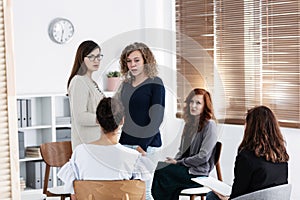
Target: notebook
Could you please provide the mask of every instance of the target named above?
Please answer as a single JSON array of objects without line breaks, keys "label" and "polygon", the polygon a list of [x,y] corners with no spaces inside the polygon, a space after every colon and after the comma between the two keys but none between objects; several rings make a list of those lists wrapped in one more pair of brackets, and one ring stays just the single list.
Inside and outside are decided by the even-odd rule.
[{"label": "notebook", "polygon": [[224,196],[230,196],[231,192],[231,186],[213,177],[198,177],[196,178],[192,178],[191,180],[196,182],[211,189],[212,190]]}]

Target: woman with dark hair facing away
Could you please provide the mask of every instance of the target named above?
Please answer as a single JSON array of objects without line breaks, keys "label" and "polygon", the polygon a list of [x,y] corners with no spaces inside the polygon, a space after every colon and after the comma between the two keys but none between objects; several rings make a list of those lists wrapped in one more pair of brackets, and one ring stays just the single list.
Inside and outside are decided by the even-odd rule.
[{"label": "woman with dark hair facing away", "polygon": [[158,163],[157,169],[155,172],[152,187],[152,195],[155,200],[173,200],[178,199],[181,190],[193,187],[200,187],[196,182],[191,181],[191,178],[202,176],[208,176],[214,166],[215,148],[217,141],[217,130],[211,96],[209,92],[204,89],[196,88],[190,92],[185,101],[183,117],[185,124],[182,135],[179,151],[174,158],[167,157],[166,161]]},{"label": "woman with dark hair facing away", "polygon": [[70,102],[71,120],[71,134],[72,148],[74,149],[78,144],[83,143],[87,143],[95,140],[100,137],[100,128],[96,121],[96,114],[95,114],[97,105],[104,96],[103,92],[99,88],[97,84],[92,77],[92,73],[98,70],[100,66],[100,62],[103,56],[101,53],[101,49],[99,45],[93,41],[88,40],[81,43],[78,48],[76,54],[71,74],[68,80],[68,85],[67,85]]},{"label": "woman with dark hair facing away", "polygon": [[[125,109],[125,120],[120,139],[120,143],[134,149],[141,148],[147,152],[147,156],[153,158],[154,161],[155,153],[162,144],[160,131],[159,129],[164,117],[165,97],[165,90],[163,82],[157,75],[158,72],[155,58],[149,47],[143,43],[139,42],[136,42],[125,47],[120,57],[121,72],[124,77],[124,80],[115,96],[122,101]],[[151,180],[146,183],[146,200],[152,199],[151,194]]]},{"label": "woman with dark hair facing away", "polygon": [[246,117],[244,135],[243,139],[238,149],[238,153],[236,157],[234,171],[234,179],[230,197],[212,192],[208,192],[206,199],[209,200],[220,200],[218,199],[226,200],[259,190],[279,185],[288,183],[288,164],[289,156],[286,149],[284,140],[276,117],[269,107],[263,106],[258,106],[249,110]]},{"label": "woman with dark hair facing away", "polygon": [[[103,98],[98,105],[96,113],[98,121],[101,127],[103,133],[99,139],[87,144],[81,144],[76,147],[73,152],[70,161],[63,166],[59,171],[58,176],[65,184],[65,191],[74,194],[73,183],[74,180],[125,180],[136,179],[147,180],[151,178],[150,171],[152,171],[155,166],[148,158],[142,155],[143,152],[139,152],[130,148],[125,147],[118,142],[120,129],[124,121],[124,110],[122,104],[116,99],[108,97],[110,98]],[[72,195],[72,199],[75,199],[75,195]]]}]

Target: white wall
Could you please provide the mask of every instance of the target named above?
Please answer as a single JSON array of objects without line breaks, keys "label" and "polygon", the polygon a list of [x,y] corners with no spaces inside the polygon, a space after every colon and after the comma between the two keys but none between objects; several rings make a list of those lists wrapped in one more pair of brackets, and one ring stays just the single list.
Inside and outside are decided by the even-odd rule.
[{"label": "white wall", "polygon": [[[16,70],[16,86],[17,94],[56,93],[65,93],[67,80],[71,70],[77,47],[83,40],[90,39],[94,40],[99,43],[105,58],[101,62],[101,68],[95,78],[103,89],[106,89],[105,78],[104,72],[114,69],[119,69],[118,61],[121,51],[125,46],[134,41],[140,41],[144,42],[154,49],[163,49],[155,52],[159,64],[162,68],[169,67],[174,68],[172,57],[166,54],[164,49],[174,52],[173,38],[166,36],[170,34],[173,27],[171,10],[173,2],[172,0],[164,1],[154,0],[150,1],[142,0],[132,0],[128,1],[118,0],[102,1],[104,0],[88,0],[84,1],[60,0],[43,1],[37,0],[14,0],[13,5],[14,39],[14,51]],[[57,17],[64,17],[72,21],[75,28],[75,32],[74,36],[70,42],[62,45],[52,42],[48,35],[48,26],[51,20]],[[159,75],[165,78],[169,78],[162,73]],[[164,12],[166,8],[169,12]],[[171,83],[175,83],[173,79]]]}]

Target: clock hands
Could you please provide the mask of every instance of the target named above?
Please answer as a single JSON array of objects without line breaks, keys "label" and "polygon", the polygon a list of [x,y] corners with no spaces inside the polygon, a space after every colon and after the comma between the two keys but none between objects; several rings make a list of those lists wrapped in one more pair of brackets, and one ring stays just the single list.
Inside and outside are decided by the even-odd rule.
[{"label": "clock hands", "polygon": [[61,37],[60,42],[62,43],[63,42],[64,28],[63,24],[59,23],[60,26],[62,31],[61,32]]},{"label": "clock hands", "polygon": [[62,43],[63,41],[64,29],[62,29],[61,40]]}]

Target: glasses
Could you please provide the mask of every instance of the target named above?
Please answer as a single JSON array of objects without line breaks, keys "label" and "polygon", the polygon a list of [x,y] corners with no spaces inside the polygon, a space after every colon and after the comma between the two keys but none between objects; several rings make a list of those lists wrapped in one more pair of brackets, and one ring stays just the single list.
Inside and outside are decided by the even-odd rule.
[{"label": "glasses", "polygon": [[98,61],[102,60],[103,56],[103,54],[97,54],[99,55],[94,56],[96,55],[92,55],[86,56],[91,62],[95,61],[96,58]]}]

